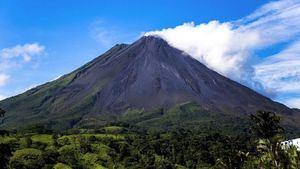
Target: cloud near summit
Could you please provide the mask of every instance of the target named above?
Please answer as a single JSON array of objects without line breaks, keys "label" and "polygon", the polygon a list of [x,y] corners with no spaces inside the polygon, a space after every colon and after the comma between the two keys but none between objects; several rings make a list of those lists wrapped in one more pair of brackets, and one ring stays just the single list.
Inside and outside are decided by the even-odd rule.
[{"label": "cloud near summit", "polygon": [[[222,22],[216,20],[206,23],[196,24],[192,22],[182,24],[173,28],[169,28],[145,33],[145,36],[158,36],[164,39],[171,45],[182,50],[212,69],[223,75],[240,82],[266,95],[270,96],[276,93],[276,98],[272,98],[281,101],[291,106],[300,108],[300,104],[289,104],[292,100],[299,99],[295,95],[300,97],[300,92],[296,86],[300,86],[300,47],[298,44],[300,41],[300,0],[282,0],[268,3],[262,6],[249,15],[236,21]],[[284,49],[271,56],[260,56],[259,52],[265,49],[282,44],[287,44]],[[282,100],[281,95],[286,95],[293,92],[293,97],[288,99]],[[286,83],[291,80],[294,83]]]},{"label": "cloud near summit", "polygon": [[259,39],[258,35],[254,33],[250,32],[244,33],[239,31],[235,29],[233,24],[228,22],[224,23],[220,23],[219,21],[211,21],[210,23],[197,25],[193,22],[184,24],[173,28],[164,29],[160,31],[155,31],[146,33],[146,35],[154,35],[159,36],[165,39],[173,46],[182,50],[186,52],[209,67],[222,74],[228,76],[236,78],[240,78],[243,73],[241,71],[243,66],[248,58],[250,50],[258,43]]}]

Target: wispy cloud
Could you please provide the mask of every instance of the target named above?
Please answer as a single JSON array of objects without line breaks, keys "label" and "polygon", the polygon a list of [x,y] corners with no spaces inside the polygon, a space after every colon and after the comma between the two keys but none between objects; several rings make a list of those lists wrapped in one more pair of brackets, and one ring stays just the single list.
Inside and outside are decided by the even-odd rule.
[{"label": "wispy cloud", "polygon": [[285,49],[278,53],[272,56],[268,57],[262,62],[254,66],[255,70],[254,80],[260,82],[263,86],[265,90],[270,90],[276,93],[280,96],[281,94],[288,95],[290,94],[294,96],[283,100],[286,104],[292,107],[296,107],[300,108],[300,97],[298,98],[300,95],[300,39],[290,45]]},{"label": "wispy cloud", "polygon": [[[185,23],[174,28],[169,28],[157,31],[147,32],[145,36],[152,35],[159,36],[167,40],[169,44],[186,52],[212,69],[230,78],[243,83],[265,94],[270,93],[279,95],[285,92],[295,92],[300,89],[300,83],[299,72],[300,64],[299,53],[300,45],[298,44],[300,39],[300,0],[282,0],[268,3],[259,8],[249,15],[236,21],[227,22],[213,21],[207,23],[203,23],[198,25],[194,23]],[[287,48],[283,50],[276,55],[267,57],[261,64],[259,56],[256,56],[256,52],[281,43],[285,43],[290,44]]]},{"label": "wispy cloud", "polygon": [[114,24],[111,24],[106,21],[106,20],[98,18],[90,24],[90,28],[89,33],[90,31],[90,36],[98,42],[101,46],[106,47],[110,47],[115,44],[121,42],[125,43],[129,43],[130,42],[136,38],[135,31],[134,33],[129,31],[125,32],[124,31],[124,30],[119,28],[118,26],[114,26]]},{"label": "wispy cloud", "polygon": [[276,90],[278,92],[285,92],[300,93],[300,41],[297,41],[283,50],[279,53],[269,57],[265,59],[265,61],[254,66],[255,70],[255,79],[263,84],[267,88],[272,88],[272,90]]}]

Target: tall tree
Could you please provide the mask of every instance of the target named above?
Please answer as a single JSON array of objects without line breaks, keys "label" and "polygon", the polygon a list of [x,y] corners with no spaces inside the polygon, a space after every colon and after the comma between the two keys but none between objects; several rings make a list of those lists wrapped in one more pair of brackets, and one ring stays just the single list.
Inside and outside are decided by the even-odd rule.
[{"label": "tall tree", "polygon": [[275,136],[276,135],[281,134],[279,135],[283,134],[284,130],[280,125],[280,117],[275,114],[274,112],[262,111],[257,111],[259,112],[255,115],[251,115],[251,118],[254,123],[254,124],[251,129],[258,138],[269,139]]}]

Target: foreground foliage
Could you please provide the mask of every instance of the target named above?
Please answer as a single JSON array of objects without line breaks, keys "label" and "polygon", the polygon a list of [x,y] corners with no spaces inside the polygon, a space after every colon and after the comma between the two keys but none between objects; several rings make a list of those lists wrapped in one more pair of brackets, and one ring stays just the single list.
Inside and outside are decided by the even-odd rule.
[{"label": "foreground foliage", "polygon": [[156,131],[141,131],[133,127],[124,125],[115,125],[94,129],[75,129],[60,133],[43,129],[40,125],[38,132],[18,132],[7,135],[0,136],[0,164],[2,168],[35,169],[72,169],[103,169],[107,168],[130,169],[138,169],[142,168],[149,169],[191,169],[195,168],[236,169],[243,168],[247,169],[254,168],[300,168],[300,157],[296,147],[288,146],[283,147],[280,143],[284,140],[284,129],[279,125],[280,119],[274,113],[268,112],[259,112],[258,114],[250,116],[253,122],[252,127],[236,136],[229,136],[218,133],[205,133],[195,130],[192,131],[182,128],[166,132]]}]

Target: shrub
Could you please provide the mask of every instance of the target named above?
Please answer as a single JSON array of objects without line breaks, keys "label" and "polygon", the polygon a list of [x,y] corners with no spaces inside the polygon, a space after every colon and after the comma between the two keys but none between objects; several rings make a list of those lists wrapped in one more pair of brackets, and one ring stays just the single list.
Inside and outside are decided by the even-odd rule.
[{"label": "shrub", "polygon": [[62,147],[58,150],[58,151],[60,155],[58,158],[58,160],[67,164],[71,166],[75,166],[79,165],[80,158],[82,155],[78,149],[79,148],[77,148],[73,145],[66,145]]},{"label": "shrub", "polygon": [[17,151],[13,153],[13,155],[10,159],[9,166],[10,164],[10,168],[25,169],[40,169],[44,165],[44,161],[42,156],[42,152],[40,150],[31,148],[24,148],[26,149],[17,150]]},{"label": "shrub", "polygon": [[57,163],[53,168],[54,169],[73,169],[71,167],[65,164],[61,163]]},{"label": "shrub", "polygon": [[59,145],[63,145],[61,146],[66,145],[70,145],[71,143],[71,142],[68,136],[63,136],[57,139],[58,146]]}]

